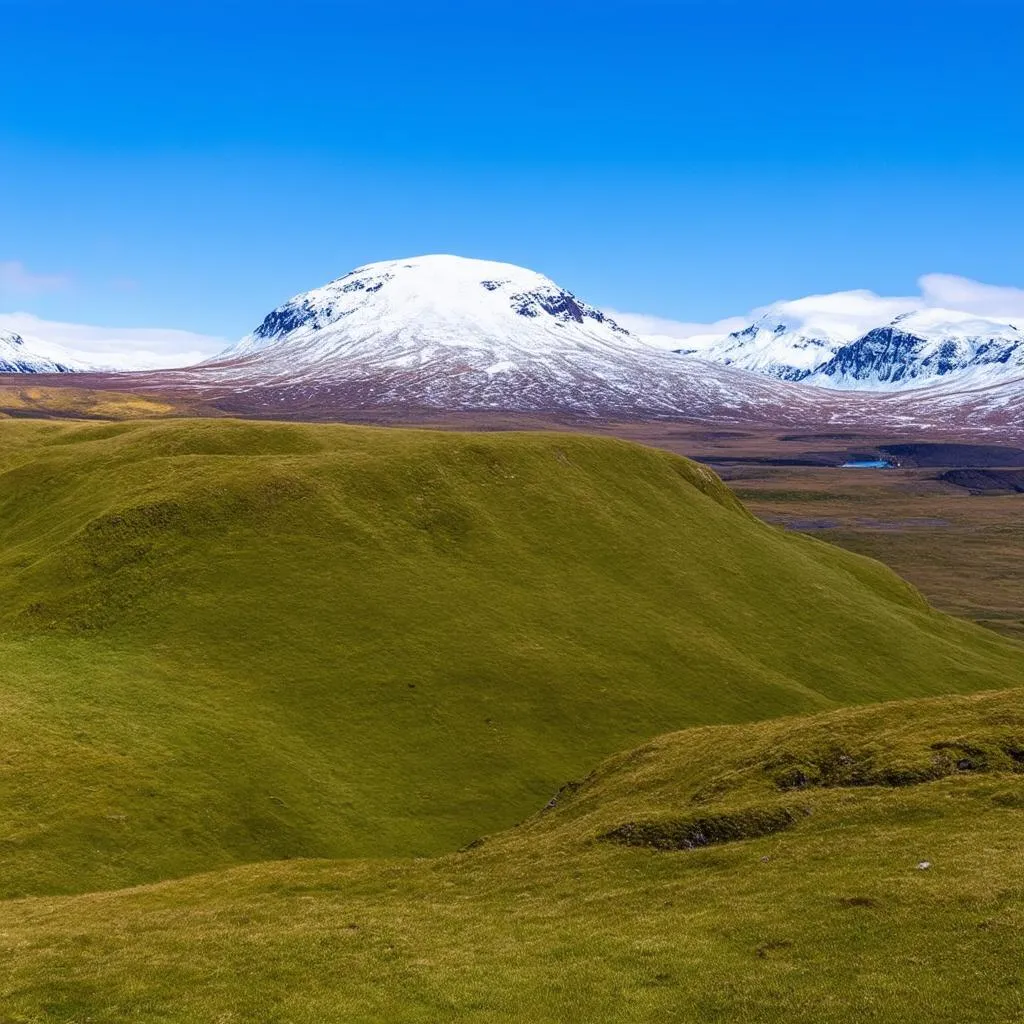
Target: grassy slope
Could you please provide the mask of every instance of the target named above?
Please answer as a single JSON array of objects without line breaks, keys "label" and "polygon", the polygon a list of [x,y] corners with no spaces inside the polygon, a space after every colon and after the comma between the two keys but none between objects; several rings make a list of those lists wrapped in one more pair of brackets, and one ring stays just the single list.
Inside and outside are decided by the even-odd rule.
[{"label": "grassy slope", "polygon": [[751,519],[708,472],[677,457],[615,441],[564,435],[462,435],[226,421],[186,420],[98,426],[0,422],[0,709],[0,891],[8,895],[110,888],[244,862],[287,857],[434,854],[513,822],[544,802],[555,786],[613,751],[688,724],[751,720],[880,699],[1016,685],[1024,680],[1021,647],[935,613],[884,567],[806,538],[786,536]]},{"label": "grassy slope", "polygon": [[[292,1024],[463,1021],[484,1024],[503,1022],[856,1022],[1019,1022],[1024,1006],[1020,953],[1024,932],[1024,890],[1020,870],[1020,837],[1024,822],[1024,699],[1019,691],[905,702],[756,724],[697,729],[666,736],[629,755],[615,757],[550,810],[472,850],[433,861],[264,864],[120,893],[17,901],[0,904],[0,1000],[13,1021],[181,1022],[256,1020]],[[696,849],[665,852],[601,841],[623,823],[676,822],[727,816],[743,821],[784,805],[798,810],[793,827],[775,834]],[[782,790],[798,765],[808,784]]]}]

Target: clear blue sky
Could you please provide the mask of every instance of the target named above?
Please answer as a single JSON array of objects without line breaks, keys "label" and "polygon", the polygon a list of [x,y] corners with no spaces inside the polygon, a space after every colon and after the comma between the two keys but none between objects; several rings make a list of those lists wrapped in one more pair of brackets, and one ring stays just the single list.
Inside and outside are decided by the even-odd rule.
[{"label": "clear blue sky", "polygon": [[596,304],[683,319],[715,319],[781,297],[856,287],[905,295],[924,272],[945,271],[1000,284],[1024,285],[1024,4],[1018,0],[830,0],[563,2],[267,2],[106,0],[0,0],[0,261],[19,261],[31,274],[68,276],[65,287],[25,284],[20,295],[3,295],[0,307],[82,322],[180,327],[234,337],[249,329],[275,303],[368,261],[438,251],[512,261],[542,270]]}]

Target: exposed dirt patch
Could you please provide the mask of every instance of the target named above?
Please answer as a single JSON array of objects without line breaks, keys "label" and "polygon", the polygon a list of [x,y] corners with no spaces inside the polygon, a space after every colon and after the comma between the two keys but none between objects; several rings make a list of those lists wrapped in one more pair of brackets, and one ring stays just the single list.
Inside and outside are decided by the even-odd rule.
[{"label": "exposed dirt patch", "polygon": [[878,906],[878,901],[869,897],[857,896],[840,898],[839,902],[841,906],[849,908],[872,908]]}]

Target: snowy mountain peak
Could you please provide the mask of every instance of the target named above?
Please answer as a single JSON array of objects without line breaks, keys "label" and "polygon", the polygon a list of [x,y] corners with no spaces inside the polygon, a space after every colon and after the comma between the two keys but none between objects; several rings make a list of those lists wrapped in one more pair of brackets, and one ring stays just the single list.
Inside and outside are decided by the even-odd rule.
[{"label": "snowy mountain peak", "polygon": [[872,329],[856,340],[838,349],[830,360],[806,377],[807,382],[845,389],[880,388],[885,389],[925,385],[949,377],[968,377],[983,383],[986,379],[1024,373],[1024,334],[1011,324],[956,311],[928,308],[897,316],[887,325]]},{"label": "snowy mountain peak", "polygon": [[541,352],[576,346],[623,344],[639,348],[643,344],[596,308],[589,306],[539,273],[509,264],[445,255],[432,255],[365,265],[321,287],[299,295],[271,312],[255,331],[214,361],[231,360],[286,346],[308,359],[336,359],[388,355],[408,358],[437,346],[470,349],[492,349],[504,359],[513,351]]},{"label": "snowy mountain peak", "polygon": [[733,409],[742,402],[764,408],[775,402],[780,384],[655,350],[603,313],[539,273],[512,265],[450,256],[425,256],[363,266],[325,285],[299,295],[273,310],[252,333],[219,357],[189,371],[197,385],[232,386],[263,397],[266,409],[310,408],[544,411],[587,415],[652,416],[694,415],[698,409]]},{"label": "snowy mountain peak", "polygon": [[929,340],[939,340],[951,338],[999,339],[1014,342],[1024,341],[1024,334],[1015,326],[1007,322],[971,313],[935,307],[930,307],[901,314],[890,321],[890,325]]},{"label": "snowy mountain peak", "polygon": [[781,318],[775,313],[762,316],[745,328],[720,337],[706,337],[699,347],[681,348],[679,352],[716,362],[758,372],[784,380],[800,380],[831,357],[838,346],[826,333],[813,326],[805,326],[791,318]]}]

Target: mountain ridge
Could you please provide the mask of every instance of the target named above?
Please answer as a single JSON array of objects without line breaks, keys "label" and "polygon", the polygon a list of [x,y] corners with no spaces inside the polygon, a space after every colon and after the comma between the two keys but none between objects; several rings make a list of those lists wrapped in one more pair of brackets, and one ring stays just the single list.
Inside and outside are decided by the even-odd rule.
[{"label": "mountain ridge", "polygon": [[783,317],[769,311],[746,327],[722,336],[703,337],[698,347],[681,346],[674,351],[785,380],[838,390],[873,390],[890,394],[962,378],[998,384],[1015,373],[1024,374],[1024,332],[1011,322],[938,307],[903,312],[864,329],[864,323],[815,322],[814,318]]},{"label": "mountain ridge", "polygon": [[[443,414],[501,413],[616,420],[663,419],[823,428],[855,426],[883,430],[945,430],[1018,435],[1024,433],[1024,349],[1013,324],[991,329],[998,337],[964,342],[948,335],[980,321],[969,315],[937,310],[898,318],[896,328],[863,339],[864,311],[846,320],[831,314],[830,326],[768,315],[725,338],[729,351],[693,350],[686,355],[655,347],[604,312],[539,273],[512,265],[443,254],[368,264],[277,306],[245,337],[210,360],[176,370],[97,372],[77,378],[85,388],[154,392],[188,407],[198,402],[215,411],[262,418],[335,419],[393,416],[406,421]],[[813,373],[824,364],[835,368],[825,388]],[[898,388],[871,386],[871,375],[897,379]],[[848,293],[870,308],[869,294]],[[55,373],[44,383],[66,386]],[[966,360],[982,365],[958,368]],[[903,363],[893,369],[894,352]]]}]

